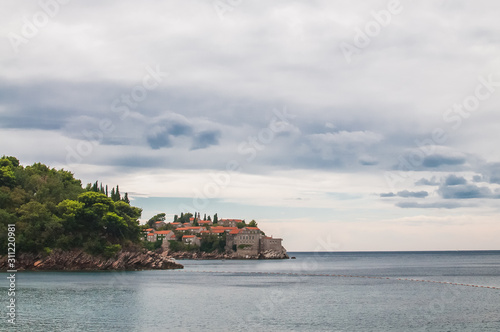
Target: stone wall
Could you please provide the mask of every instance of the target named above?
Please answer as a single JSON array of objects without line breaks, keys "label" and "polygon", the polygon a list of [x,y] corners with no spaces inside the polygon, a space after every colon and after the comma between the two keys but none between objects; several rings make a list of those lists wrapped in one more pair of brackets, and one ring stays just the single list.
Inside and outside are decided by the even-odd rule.
[{"label": "stone wall", "polygon": [[261,250],[264,251],[272,250],[277,251],[281,251],[282,247],[282,239],[280,238],[273,238],[265,237],[261,239],[262,245]]}]

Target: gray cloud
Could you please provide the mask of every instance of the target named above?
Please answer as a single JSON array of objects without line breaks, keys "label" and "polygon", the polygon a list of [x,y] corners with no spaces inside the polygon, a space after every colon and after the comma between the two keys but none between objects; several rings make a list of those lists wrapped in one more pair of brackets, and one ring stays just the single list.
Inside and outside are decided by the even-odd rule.
[{"label": "gray cloud", "polygon": [[457,184],[453,185],[442,185],[438,191],[444,199],[462,199],[485,198],[499,198],[499,196],[492,193],[491,189],[487,187],[480,187],[476,185],[472,184]]},{"label": "gray cloud", "polygon": [[459,156],[448,156],[436,154],[425,157],[423,163],[422,163],[424,167],[432,168],[436,168],[445,165],[463,165],[466,161],[467,160],[463,157]]},{"label": "gray cloud", "polygon": [[373,158],[367,157],[361,157],[359,160],[359,164],[365,166],[371,166],[378,165],[379,163],[379,161]]},{"label": "gray cloud", "polygon": [[437,202],[429,203],[407,202],[400,202],[395,204],[397,205],[395,206],[402,208],[419,208],[428,209],[435,208],[454,209],[463,207],[463,205],[461,205],[455,202]]},{"label": "gray cloud", "polygon": [[192,129],[189,125],[177,123],[175,123],[168,129],[168,133],[173,136],[178,136],[189,135],[192,133]]},{"label": "gray cloud", "polygon": [[484,180],[482,176],[478,175],[474,175],[473,178],[473,182],[484,182]]},{"label": "gray cloud", "polygon": [[216,130],[210,130],[208,131],[204,131],[197,134],[193,139],[193,143],[191,148],[192,150],[203,149],[207,148],[214,145],[218,145],[219,143],[219,139],[221,135],[221,132]]},{"label": "gray cloud", "polygon": [[172,146],[172,142],[170,138],[167,130],[161,130],[154,133],[149,134],[147,137],[147,141],[151,148],[156,150],[161,148],[170,147]]},{"label": "gray cloud", "polygon": [[393,192],[387,193],[381,193],[380,196],[381,197],[385,198],[390,197],[394,197],[413,198],[424,198],[428,196],[429,195],[427,191],[423,191],[413,192],[406,190],[402,191],[401,191],[396,194],[392,193]]},{"label": "gray cloud", "polygon": [[467,180],[465,178],[456,176],[457,175],[452,174],[445,178],[444,184],[447,186],[462,185],[467,184]]},{"label": "gray cloud", "polygon": [[419,198],[424,198],[428,196],[429,195],[427,191],[409,192],[411,191],[405,190],[397,193],[398,196],[401,197],[410,198],[408,197]]},{"label": "gray cloud", "polygon": [[482,168],[481,172],[482,174],[481,180],[485,182],[488,182],[494,184],[500,184],[500,163],[486,163]]},{"label": "gray cloud", "polygon": [[426,185],[429,186],[435,186],[439,185],[439,182],[435,180],[437,179],[434,177],[433,176],[430,180],[425,178],[423,178],[415,182],[415,185],[420,186]]}]

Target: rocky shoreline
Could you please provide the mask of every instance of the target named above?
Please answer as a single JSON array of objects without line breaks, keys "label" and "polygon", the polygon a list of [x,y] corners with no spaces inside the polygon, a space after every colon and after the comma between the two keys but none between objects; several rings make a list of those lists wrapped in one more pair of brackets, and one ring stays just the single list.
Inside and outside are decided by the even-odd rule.
[{"label": "rocky shoreline", "polygon": [[[16,256],[16,271],[79,271],[146,270],[182,269],[183,266],[164,253],[152,252],[144,249],[135,251],[121,251],[111,258],[106,258],[99,256],[93,256],[80,250],[65,251],[55,250],[49,255],[23,253]],[[0,271],[8,271],[8,257],[3,255],[0,259]]]},{"label": "rocky shoreline", "polygon": [[[155,252],[149,251],[142,249],[134,251],[121,251],[111,258],[107,258],[100,256],[93,256],[81,250],[64,251],[60,250],[55,250],[48,255],[24,253],[16,255],[16,271],[113,271],[150,270],[183,269],[183,265],[176,262],[175,259],[182,260],[186,259],[195,260],[223,260],[250,259],[254,260],[261,259],[290,259],[284,248],[281,251],[269,250],[263,252],[256,256],[247,256],[243,257],[239,256],[234,252],[216,253],[194,252],[172,252],[160,249]],[[0,273],[9,270],[7,256],[0,256]]]},{"label": "rocky shoreline", "polygon": [[197,252],[173,252],[165,251],[164,254],[166,254],[170,257],[180,260],[188,259],[193,260],[217,260],[244,259],[242,260],[251,259],[255,260],[258,259],[290,259],[285,249],[281,250],[283,251],[269,250],[265,251],[256,256],[249,256],[243,257],[239,256],[234,252],[215,253]]}]

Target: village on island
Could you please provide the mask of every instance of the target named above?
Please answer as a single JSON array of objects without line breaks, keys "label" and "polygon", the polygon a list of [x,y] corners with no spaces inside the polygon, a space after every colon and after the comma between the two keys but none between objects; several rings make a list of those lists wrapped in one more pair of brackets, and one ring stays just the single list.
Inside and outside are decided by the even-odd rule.
[{"label": "village on island", "polygon": [[152,218],[143,228],[143,240],[155,245],[154,249],[159,248],[178,258],[190,258],[182,253],[210,253],[219,254],[218,258],[261,259],[276,259],[289,258],[282,244],[282,239],[268,236],[259,228],[254,220],[247,224],[244,219],[221,219],[215,214],[213,219],[209,216],[200,217],[200,213],[175,215],[173,222],[166,222],[164,212]]}]

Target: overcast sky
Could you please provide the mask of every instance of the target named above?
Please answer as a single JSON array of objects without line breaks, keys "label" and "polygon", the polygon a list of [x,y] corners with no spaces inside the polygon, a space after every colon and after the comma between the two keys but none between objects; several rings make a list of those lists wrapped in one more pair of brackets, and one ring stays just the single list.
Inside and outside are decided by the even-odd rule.
[{"label": "overcast sky", "polygon": [[244,0],[196,1],[94,1],[43,0],[39,1],[3,1],[0,12],[0,154],[17,156],[23,165],[39,162],[71,171],[85,183],[98,180],[111,186],[117,184],[133,198],[133,204],[143,208],[143,221],[162,211],[170,218],[181,212],[219,213],[219,217],[255,219],[267,234],[283,238],[287,250],[431,250],[500,249],[500,149],[500,26],[498,1],[263,1]]}]

